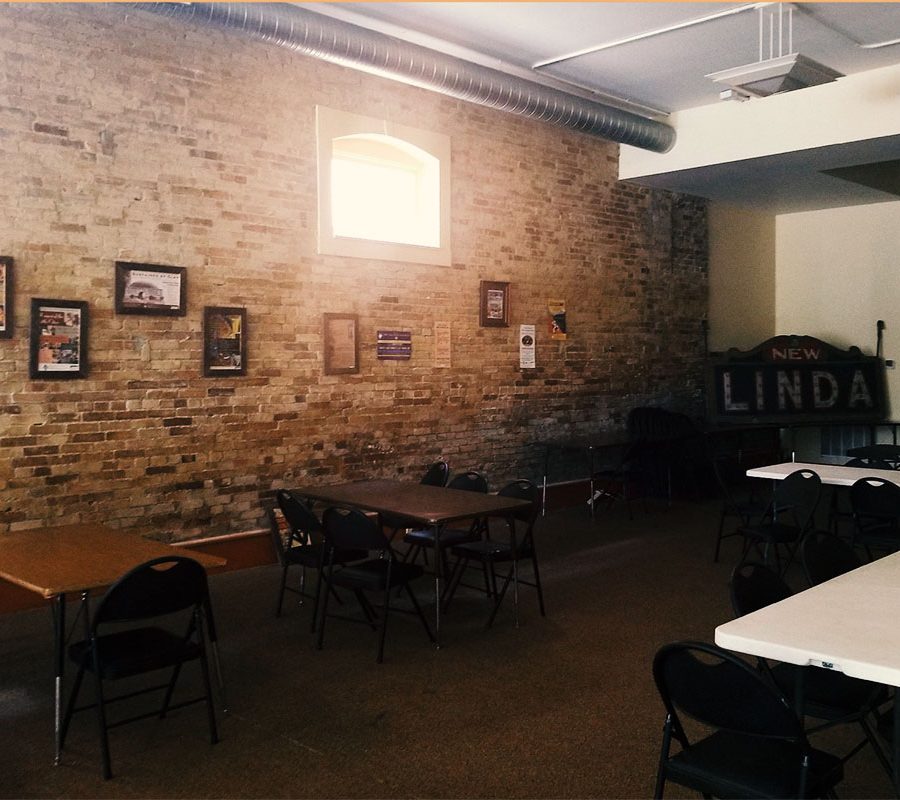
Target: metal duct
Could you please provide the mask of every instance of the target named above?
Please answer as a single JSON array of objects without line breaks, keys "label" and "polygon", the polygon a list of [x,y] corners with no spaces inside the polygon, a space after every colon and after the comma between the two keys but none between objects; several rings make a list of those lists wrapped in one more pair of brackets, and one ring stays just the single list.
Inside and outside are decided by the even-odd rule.
[{"label": "metal duct", "polygon": [[372,72],[473,103],[576,130],[616,142],[658,152],[666,152],[674,145],[675,130],[666,124],[598,103],[367,29],[286,4],[254,3],[135,3],[139,9],[241,31],[259,39],[337,64]]}]

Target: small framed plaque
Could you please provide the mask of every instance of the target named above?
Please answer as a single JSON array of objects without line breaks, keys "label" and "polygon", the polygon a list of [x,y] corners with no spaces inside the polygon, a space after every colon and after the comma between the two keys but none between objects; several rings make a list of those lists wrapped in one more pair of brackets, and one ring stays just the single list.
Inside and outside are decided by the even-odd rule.
[{"label": "small framed plaque", "polygon": [[209,377],[246,374],[246,338],[247,334],[246,309],[241,307],[225,307],[209,306],[204,308],[203,321],[203,375]]},{"label": "small framed plaque", "polygon": [[117,261],[115,265],[115,313],[126,314],[136,314],[182,316],[186,315],[186,268],[177,267]]},{"label": "small framed plaque", "polygon": [[324,313],[324,371],[326,375],[355,373],[359,371],[358,327],[358,316],[353,314]]},{"label": "small framed plaque", "polygon": [[484,327],[509,327],[509,282],[481,281],[480,288],[480,325]]}]

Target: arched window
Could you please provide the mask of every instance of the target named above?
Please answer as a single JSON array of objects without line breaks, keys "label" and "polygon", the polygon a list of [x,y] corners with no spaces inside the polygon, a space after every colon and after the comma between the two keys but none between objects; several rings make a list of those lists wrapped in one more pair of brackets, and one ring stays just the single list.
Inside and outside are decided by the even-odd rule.
[{"label": "arched window", "polygon": [[317,107],[319,173],[319,253],[450,265],[449,230],[449,141],[447,137],[374,119]]}]

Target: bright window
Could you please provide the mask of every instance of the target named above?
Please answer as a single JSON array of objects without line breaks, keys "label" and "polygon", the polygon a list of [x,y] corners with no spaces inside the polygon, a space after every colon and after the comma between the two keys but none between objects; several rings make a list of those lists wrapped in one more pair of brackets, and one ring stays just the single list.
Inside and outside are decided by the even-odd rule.
[{"label": "bright window", "polygon": [[319,107],[317,113],[319,164],[319,253],[436,264],[449,264],[449,138],[361,116]]}]

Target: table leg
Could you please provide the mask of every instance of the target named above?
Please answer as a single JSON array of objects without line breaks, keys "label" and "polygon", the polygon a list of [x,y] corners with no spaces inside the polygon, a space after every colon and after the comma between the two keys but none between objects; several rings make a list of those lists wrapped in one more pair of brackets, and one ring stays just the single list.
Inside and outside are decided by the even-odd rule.
[{"label": "table leg", "polygon": [[55,627],[54,636],[54,744],[55,746],[54,765],[59,765],[61,757],[62,707],[62,694],[64,673],[65,627],[65,614],[66,602],[64,594],[58,594],[54,600],[55,607],[54,620]]},{"label": "table leg", "polygon": [[550,452],[550,447],[548,444],[545,448],[544,463],[542,487],[542,495],[541,512],[542,516],[546,515],[546,503],[548,479]]},{"label": "table leg", "polygon": [[440,576],[442,559],[440,546],[441,530],[441,525],[434,526],[434,585],[435,607],[435,628],[434,632],[435,640],[435,648],[440,649],[441,596]]},{"label": "table leg", "polygon": [[900,798],[900,703],[897,702],[900,697],[900,688],[894,687],[893,725],[892,752],[893,777],[895,794]]}]

